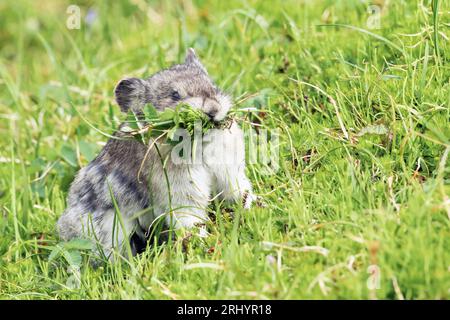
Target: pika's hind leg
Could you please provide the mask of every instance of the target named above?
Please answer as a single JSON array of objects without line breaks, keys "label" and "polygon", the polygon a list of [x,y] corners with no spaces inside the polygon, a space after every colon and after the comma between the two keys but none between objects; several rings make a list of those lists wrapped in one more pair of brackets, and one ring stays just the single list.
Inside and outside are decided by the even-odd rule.
[{"label": "pika's hind leg", "polygon": [[[99,256],[103,256],[114,261],[114,250],[121,256],[126,256],[126,245],[125,241],[129,241],[131,235],[134,231],[136,225],[136,221],[131,221],[122,216],[120,220],[118,214],[114,209],[102,212],[96,212],[93,214],[83,214],[73,211],[73,208],[69,208],[61,217],[58,222],[58,227],[61,238],[66,241],[76,238],[86,238],[92,240],[95,246],[94,252]],[[123,227],[121,221],[123,222]]]}]

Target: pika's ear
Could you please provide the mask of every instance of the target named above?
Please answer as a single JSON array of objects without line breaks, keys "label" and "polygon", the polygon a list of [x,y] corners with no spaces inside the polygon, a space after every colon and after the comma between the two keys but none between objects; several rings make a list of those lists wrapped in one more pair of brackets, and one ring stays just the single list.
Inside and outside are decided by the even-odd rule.
[{"label": "pika's ear", "polygon": [[200,61],[197,56],[193,48],[189,48],[187,51],[185,59],[185,64],[195,66],[199,68],[201,70],[206,74],[208,74],[206,69]]},{"label": "pika's ear", "polygon": [[130,109],[136,111],[142,108],[146,102],[146,85],[145,81],[140,79],[134,78],[127,78],[120,81],[115,88],[115,98],[117,102],[120,107],[122,112],[128,112]]}]

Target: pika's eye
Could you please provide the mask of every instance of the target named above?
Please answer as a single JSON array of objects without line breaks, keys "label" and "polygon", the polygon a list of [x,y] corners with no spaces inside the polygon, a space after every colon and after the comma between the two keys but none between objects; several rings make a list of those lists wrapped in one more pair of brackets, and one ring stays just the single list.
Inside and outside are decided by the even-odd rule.
[{"label": "pika's eye", "polygon": [[171,92],[171,96],[172,100],[177,101],[181,99],[181,97],[178,91],[174,90]]}]

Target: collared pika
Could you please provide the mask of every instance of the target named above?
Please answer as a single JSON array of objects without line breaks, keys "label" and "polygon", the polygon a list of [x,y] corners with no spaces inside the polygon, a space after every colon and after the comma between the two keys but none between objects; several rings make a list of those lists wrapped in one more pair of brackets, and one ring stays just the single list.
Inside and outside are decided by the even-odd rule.
[{"label": "collared pika", "polygon": [[[135,140],[110,139],[95,159],[79,171],[69,190],[67,208],[58,221],[58,228],[61,239],[66,240],[74,238],[91,238],[99,242],[105,254],[110,255],[112,248],[116,247],[123,251],[125,241],[129,241],[131,237],[141,243],[145,243],[145,233],[151,226],[155,219],[163,215],[167,226],[171,225],[175,228],[189,228],[205,222],[208,218],[206,209],[210,201],[217,196],[225,201],[244,202],[244,207],[248,208],[254,198],[251,184],[245,173],[245,149],[243,133],[235,121],[227,129],[212,129],[205,134],[202,141],[203,157],[200,163],[175,163],[170,157],[169,148],[151,148]],[[139,115],[146,103],[150,103],[158,110],[175,107],[182,102],[202,110],[213,121],[219,121],[225,118],[231,106],[231,99],[218,89],[197,57],[193,49],[189,49],[184,62],[161,71],[146,79],[129,78],[120,81],[115,89],[116,100],[123,112],[133,111]],[[117,223],[116,210],[113,199],[117,203],[125,231]],[[168,161],[161,162],[160,152],[169,157]],[[123,133],[117,131],[114,136],[121,138]],[[138,250],[134,242],[132,249],[135,254]],[[232,161],[221,161],[231,155]],[[113,229],[119,229],[117,233],[113,235]],[[136,214],[146,209],[144,214]]]}]

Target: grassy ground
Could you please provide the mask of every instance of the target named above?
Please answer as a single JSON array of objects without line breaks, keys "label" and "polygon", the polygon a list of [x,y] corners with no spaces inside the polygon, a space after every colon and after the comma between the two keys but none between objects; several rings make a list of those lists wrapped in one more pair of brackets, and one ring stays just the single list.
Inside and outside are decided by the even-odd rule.
[{"label": "grassy ground", "polygon": [[[381,10],[380,29],[369,29],[378,22],[368,12],[369,1],[281,1],[276,5],[270,1],[166,1],[148,6],[144,1],[3,1],[0,7],[0,298],[85,299],[266,298],[447,299],[450,295],[450,169],[449,164],[450,134],[449,1],[428,1],[373,1]],[[111,133],[122,118],[111,92],[118,80],[126,76],[145,76],[181,60],[188,46],[193,46],[219,85],[238,99],[256,93],[242,104],[266,109],[259,119],[264,127],[281,130],[280,168],[276,174],[264,174],[262,164],[249,166],[248,174],[267,206],[246,212],[236,207],[235,219],[223,214],[210,226],[211,236],[205,240],[195,238],[151,248],[130,262],[91,268],[85,242],[73,243],[65,255],[48,258],[58,240],[54,224],[64,208],[68,187],[76,171],[94,157],[107,139],[93,127]],[[68,4],[79,4],[82,16],[81,29],[70,30],[66,26]]]}]

